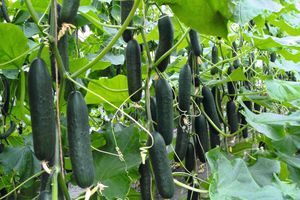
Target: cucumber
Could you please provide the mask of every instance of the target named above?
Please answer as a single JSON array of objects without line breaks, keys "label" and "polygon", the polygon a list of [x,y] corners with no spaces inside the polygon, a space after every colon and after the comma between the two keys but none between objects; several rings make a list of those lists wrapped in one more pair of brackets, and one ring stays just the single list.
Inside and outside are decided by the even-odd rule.
[{"label": "cucumber", "polygon": [[10,23],[11,21],[9,17],[6,4],[5,0],[0,1],[2,2],[1,9],[3,18],[4,18],[7,23]]},{"label": "cucumber", "polygon": [[166,80],[160,77],[157,81],[155,85],[156,100],[157,106],[157,115],[158,127],[158,131],[163,137],[165,141],[166,145],[167,145],[171,144],[173,136],[173,104],[172,91],[170,86]]},{"label": "cucumber", "polygon": [[[231,99],[235,99],[236,93],[236,84],[232,81],[231,81],[227,82],[227,84],[228,94],[230,95],[229,98]],[[234,71],[234,67],[232,66],[229,67],[227,72],[228,76]]]},{"label": "cucumber", "polygon": [[195,122],[194,120],[195,126],[195,131],[196,135],[195,142],[196,153],[199,159],[202,163],[204,163],[206,162],[205,157],[205,153],[210,149],[209,144],[209,138],[208,131],[207,122],[203,114],[202,114],[199,116],[195,117]]},{"label": "cucumber", "polygon": [[189,51],[188,56],[188,62],[187,63],[189,64],[191,71],[192,75],[194,73],[194,69],[196,61],[195,63],[195,56],[193,52],[194,51]]},{"label": "cucumber", "polygon": [[60,20],[59,20],[62,24],[63,22],[70,23],[74,23],[74,20],[77,14],[78,9],[80,4],[80,0],[63,0],[62,3],[60,16]]},{"label": "cucumber", "polygon": [[89,130],[89,126],[88,109],[85,102],[83,97],[80,92],[74,90],[69,96],[67,106],[67,126],[69,147],[70,153],[70,157],[72,166],[73,174],[75,177],[76,182],[81,188],[86,188],[92,185],[95,175],[91,147],[90,149],[91,144]]},{"label": "cucumber", "polygon": [[[218,114],[217,111],[216,106],[213,95],[209,88],[207,86],[203,86],[202,91],[203,100],[202,101],[204,109],[206,113],[215,125],[220,129],[221,127]],[[211,147],[213,148],[220,144],[220,140],[218,131],[210,124],[209,123],[210,135],[210,139]]]},{"label": "cucumber", "polygon": [[187,147],[185,159],[185,166],[188,172],[192,172],[195,168],[196,163],[195,160],[195,153],[194,146],[192,142],[189,142]]},{"label": "cucumber", "polygon": [[272,52],[270,55],[270,60],[271,62],[275,62],[276,60],[276,56],[277,58],[276,52]]},{"label": "cucumber", "polygon": [[[164,14],[159,17],[158,23],[159,37],[159,41],[157,50],[155,54],[155,62],[163,55],[169,50],[172,48],[174,36],[174,32],[172,22],[169,16]],[[165,71],[169,63],[170,56],[169,55],[159,63],[157,67],[160,71],[161,72]]]},{"label": "cucumber", "polygon": [[45,190],[41,192],[38,197],[38,200],[52,200],[52,195],[50,191]]},{"label": "cucumber", "polygon": [[198,36],[197,32],[193,29],[192,28],[189,32],[189,33],[191,48],[195,56],[197,56],[197,57],[201,55],[201,48],[199,44]]},{"label": "cucumber", "polygon": [[152,147],[149,151],[150,155],[151,162],[155,178],[157,188],[159,193],[163,198],[168,199],[172,198],[174,194],[174,188],[175,188],[173,180],[172,173],[170,166],[170,163],[168,157],[164,140],[161,135],[157,132],[153,132],[152,135],[153,135],[154,143]]},{"label": "cucumber", "polygon": [[34,150],[36,157],[40,160],[45,160],[49,161],[54,155],[55,149],[56,131],[55,124],[54,105],[53,100],[53,94],[51,82],[51,79],[47,70],[47,66],[43,60],[37,57],[31,64],[29,71],[28,80],[28,92],[29,102],[31,117],[31,121],[33,140]]},{"label": "cucumber", "polygon": [[[247,123],[246,119],[244,115],[241,115],[241,123],[242,127],[247,125]],[[243,138],[247,138],[248,136],[248,128],[246,127],[242,132],[242,134]]]},{"label": "cucumber", "polygon": [[[200,195],[198,192],[193,192],[195,191],[188,190],[187,196],[187,200],[198,200]],[[195,184],[193,182],[189,185],[192,187],[195,187]]]},{"label": "cucumber", "polygon": [[126,50],[126,60],[127,74],[128,88],[128,92],[131,97],[130,98],[132,101],[137,102],[141,99],[142,95],[142,83],[141,62],[141,55],[140,46],[138,42],[134,39],[133,39],[128,42]]},{"label": "cucumber", "polygon": [[238,114],[236,106],[233,100],[229,100],[227,103],[226,108],[227,115],[229,128],[231,134],[232,133],[233,133],[237,131],[238,129]]},{"label": "cucumber", "polygon": [[179,125],[178,124],[177,130],[177,134],[175,148],[174,160],[177,162],[183,161],[185,157],[189,140],[189,136],[188,133],[186,129],[184,131],[183,128]]},{"label": "cucumber", "polygon": [[[120,2],[121,16],[121,24],[123,24],[127,18],[134,4],[134,0],[123,0]],[[126,29],[123,33],[122,35],[123,39],[126,43],[133,39],[133,30]],[[127,26],[132,26],[132,21],[129,22],[131,23]]]},{"label": "cucumber", "polygon": [[[211,61],[213,65],[217,64],[218,62],[218,49],[216,45],[215,44],[212,48],[211,55]],[[219,71],[220,70],[216,67],[213,67],[210,72],[211,72],[211,75],[214,75],[218,73]]]},{"label": "cucumber", "polygon": [[150,97],[150,103],[151,115],[153,123],[154,129],[157,130],[157,109],[156,98],[154,97]]},{"label": "cucumber", "polygon": [[190,111],[190,104],[191,88],[192,76],[190,68],[191,67],[187,64],[185,64],[181,69],[179,75],[179,89],[178,100],[180,113],[188,114]]},{"label": "cucumber", "polygon": [[[238,52],[237,46],[235,41],[233,42],[232,43],[232,58],[233,58],[237,57],[237,50]],[[238,69],[236,68],[240,67],[240,60],[237,58],[233,61],[233,65],[234,69]]]},{"label": "cucumber", "polygon": [[2,103],[1,108],[1,112],[3,116],[7,117],[9,114],[10,95],[10,87],[8,79],[3,75],[1,75],[1,79],[3,87],[2,98],[3,105]]},{"label": "cucumber", "polygon": [[[218,86],[214,86],[212,89],[212,93],[214,97],[215,103],[216,101],[216,106],[220,122],[220,123],[224,122],[221,120],[223,119],[222,112],[223,114],[222,110],[222,106],[221,104],[222,102],[221,95],[221,91],[220,91]],[[218,110],[219,108],[219,112]]]},{"label": "cucumber", "polygon": [[141,176],[140,179],[140,184],[141,194],[142,200],[151,200],[151,183],[152,179],[150,171],[149,159],[146,159],[145,164],[140,164],[139,168],[139,172]]}]

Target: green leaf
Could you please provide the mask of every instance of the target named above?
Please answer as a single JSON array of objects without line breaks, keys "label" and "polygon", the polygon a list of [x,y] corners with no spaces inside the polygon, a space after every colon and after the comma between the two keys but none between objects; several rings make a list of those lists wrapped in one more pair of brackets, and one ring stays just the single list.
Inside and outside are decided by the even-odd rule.
[{"label": "green leaf", "polygon": [[270,62],[270,67],[272,67],[280,69],[286,71],[295,71],[300,72],[300,67],[299,69],[300,63],[300,62],[295,62],[284,59],[276,59],[276,61],[274,62]]},{"label": "green leaf", "polygon": [[215,148],[207,153],[208,162],[211,168],[212,176],[213,179],[209,188],[210,198],[213,200],[226,200],[230,199],[239,200],[249,199],[262,200],[283,200],[281,192],[275,187],[270,185],[262,186],[264,187],[259,186],[253,177],[246,164],[242,159],[238,158],[230,160],[221,152],[219,148]]},{"label": "green leaf", "polygon": [[[88,85],[88,89],[93,91],[95,92],[104,98],[111,103],[112,103],[117,106],[121,104],[128,98],[128,94],[127,77],[123,75],[119,75],[110,79],[103,77],[98,80],[94,80],[90,81]],[[89,104],[94,104],[105,103],[105,102],[102,98],[97,97],[89,92],[87,92],[87,94],[85,98],[88,105]]]},{"label": "green leaf", "polygon": [[244,71],[243,73],[243,68],[240,67],[240,68],[235,69],[231,74],[224,79],[222,80],[211,80],[206,84],[209,85],[217,85],[222,84],[233,81],[243,81],[247,80],[247,76],[246,78]]},{"label": "green leaf", "polygon": [[138,129],[132,126],[127,128],[122,128],[113,132],[109,130],[103,134],[106,139],[106,145],[100,150],[112,153],[117,154],[116,149],[116,145],[113,134],[115,134],[116,141],[119,148],[123,156],[124,162],[121,161],[118,156],[115,156],[94,151],[93,154],[96,171],[96,180],[109,187],[104,189],[103,194],[108,200],[117,198],[124,199],[130,188],[132,180],[138,178],[133,174],[137,174],[138,168],[141,161],[140,157],[139,142],[139,133]]},{"label": "green leaf", "polygon": [[[19,57],[21,55],[29,49],[27,42],[28,42],[27,39],[22,31],[18,26],[11,24],[6,23],[2,23],[0,26],[0,64],[10,61],[15,58]],[[10,64],[2,65],[1,64],[0,69],[13,69],[20,68],[23,64],[27,55],[24,55]]]},{"label": "green leaf", "polygon": [[287,81],[277,80],[266,80],[265,83],[267,90],[268,95],[273,99],[285,104],[286,106],[291,105],[295,106],[300,107],[300,83],[296,82]]}]

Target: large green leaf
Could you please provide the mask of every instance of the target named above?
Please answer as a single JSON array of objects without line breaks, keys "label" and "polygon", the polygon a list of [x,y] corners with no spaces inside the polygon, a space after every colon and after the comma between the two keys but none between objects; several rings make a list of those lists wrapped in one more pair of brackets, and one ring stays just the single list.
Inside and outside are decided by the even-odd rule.
[{"label": "large green leaf", "polygon": [[300,83],[296,82],[289,81],[275,80],[266,80],[265,83],[267,90],[268,95],[273,99],[281,102],[285,104],[286,105],[291,105],[300,107]]},{"label": "large green leaf", "polygon": [[280,69],[286,71],[295,71],[300,72],[300,67],[299,69],[300,64],[299,62],[295,62],[283,59],[276,59],[276,61],[274,62],[270,62],[270,67],[272,67]]},{"label": "large green leaf", "polygon": [[112,153],[117,154],[116,149],[116,145],[113,134],[115,134],[115,138],[120,151],[122,153],[124,161],[121,161],[119,157],[94,151],[93,154],[96,171],[96,180],[107,186],[103,192],[103,195],[108,199],[113,199],[117,198],[124,199],[129,191],[131,183],[137,177],[138,171],[138,167],[141,161],[140,155],[139,144],[139,133],[138,129],[131,126],[132,127],[125,128],[121,127],[113,133],[110,129],[103,134],[106,140],[106,145],[100,150]]},{"label": "large green leaf", "polygon": [[[2,23],[0,26],[0,62],[1,64],[10,61],[20,56],[25,52],[29,49],[27,42],[29,42],[28,41],[21,29],[17,26],[12,24],[8,24]],[[10,64],[2,65],[0,67],[0,69],[13,69],[20,68],[23,64],[27,55],[24,55]]]},{"label": "large green leaf", "polygon": [[[212,150],[207,153],[207,157],[209,165],[210,165],[213,178],[209,188],[210,196],[211,200],[226,200],[230,199],[241,200],[247,199],[264,200],[283,200],[281,192],[275,187],[271,185],[268,185],[261,187],[256,181],[249,170],[246,164],[243,160],[239,158],[230,160],[222,153],[221,153],[219,148],[215,148],[217,149]],[[263,176],[269,176],[272,174],[268,173]],[[252,171],[252,173],[257,173],[257,171]]]},{"label": "large green leaf", "polygon": [[[104,77],[99,79],[100,80],[94,80],[90,81],[88,85],[88,89],[93,91],[94,92],[95,92],[104,98],[111,103],[112,103],[117,106],[121,104],[128,98],[128,94],[127,77],[123,75],[119,75],[109,79]],[[89,104],[95,104],[104,103],[106,102],[102,99],[89,92],[87,92],[87,94],[85,98],[88,105]]]}]

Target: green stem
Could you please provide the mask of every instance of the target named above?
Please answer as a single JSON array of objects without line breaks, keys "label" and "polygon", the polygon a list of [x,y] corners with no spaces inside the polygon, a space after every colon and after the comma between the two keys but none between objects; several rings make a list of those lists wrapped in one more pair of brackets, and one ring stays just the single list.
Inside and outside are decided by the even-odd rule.
[{"label": "green stem", "polygon": [[175,179],[173,179],[175,184],[186,189],[199,193],[208,193],[208,190],[197,189],[188,185],[185,184]]},{"label": "green stem", "polygon": [[93,66],[98,63],[98,61],[102,59],[113,46],[117,41],[122,34],[126,29],[134,15],[136,10],[138,7],[140,3],[140,0],[135,0],[134,3],[134,4],[127,18],[122,26],[118,32],[113,38],[110,42],[100,53],[97,57],[86,65],[81,68],[75,72],[71,75],[71,78],[74,78],[78,76],[84,72],[89,69]]},{"label": "green stem", "polygon": [[62,173],[61,171],[58,175],[58,178],[59,184],[63,192],[66,199],[67,200],[71,200],[71,198],[69,194],[68,189],[66,186],[65,180],[64,179],[62,175]]},{"label": "green stem", "polygon": [[1,197],[0,196],[0,200],[4,199],[9,196],[25,184],[34,178],[35,178],[39,176],[46,171],[43,170],[33,175],[20,184],[12,190],[10,191],[5,195]]},{"label": "green stem", "polygon": [[164,54],[154,63],[152,67],[154,68],[157,67],[160,62],[161,62],[176,49],[186,37],[190,30],[190,28],[188,28],[181,37],[175,45]]},{"label": "green stem", "polygon": [[43,29],[39,24],[39,18],[35,10],[34,11],[33,4],[32,6],[31,0],[25,0],[25,3],[28,10],[34,22],[37,26],[42,34],[44,35]]}]

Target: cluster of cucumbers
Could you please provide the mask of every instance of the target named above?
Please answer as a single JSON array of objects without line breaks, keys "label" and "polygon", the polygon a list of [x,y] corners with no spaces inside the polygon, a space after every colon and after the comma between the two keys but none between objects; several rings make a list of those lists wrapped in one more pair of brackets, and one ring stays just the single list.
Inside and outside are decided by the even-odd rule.
[{"label": "cluster of cucumbers", "polygon": [[[34,150],[35,155],[39,160],[48,162],[51,167],[54,162],[56,152],[57,138],[56,117],[54,106],[54,94],[52,81],[45,62],[39,56],[31,63],[28,78],[28,91],[32,130]],[[73,175],[78,186],[86,188],[93,184],[95,175],[92,152],[90,146],[91,144],[89,130],[90,129],[89,124],[88,109],[83,96],[79,91],[73,91],[68,94],[67,105],[67,127],[70,157],[72,167]],[[59,15],[57,20],[61,23],[72,23],[79,7],[79,0],[75,1],[63,0],[61,8],[58,5]],[[42,176],[42,182],[47,182],[47,186],[41,187],[41,191],[39,199],[47,199],[51,193],[51,188],[49,182]],[[60,52],[63,61],[67,61],[64,58],[64,54]],[[66,43],[63,38],[62,38],[61,42]]]}]

